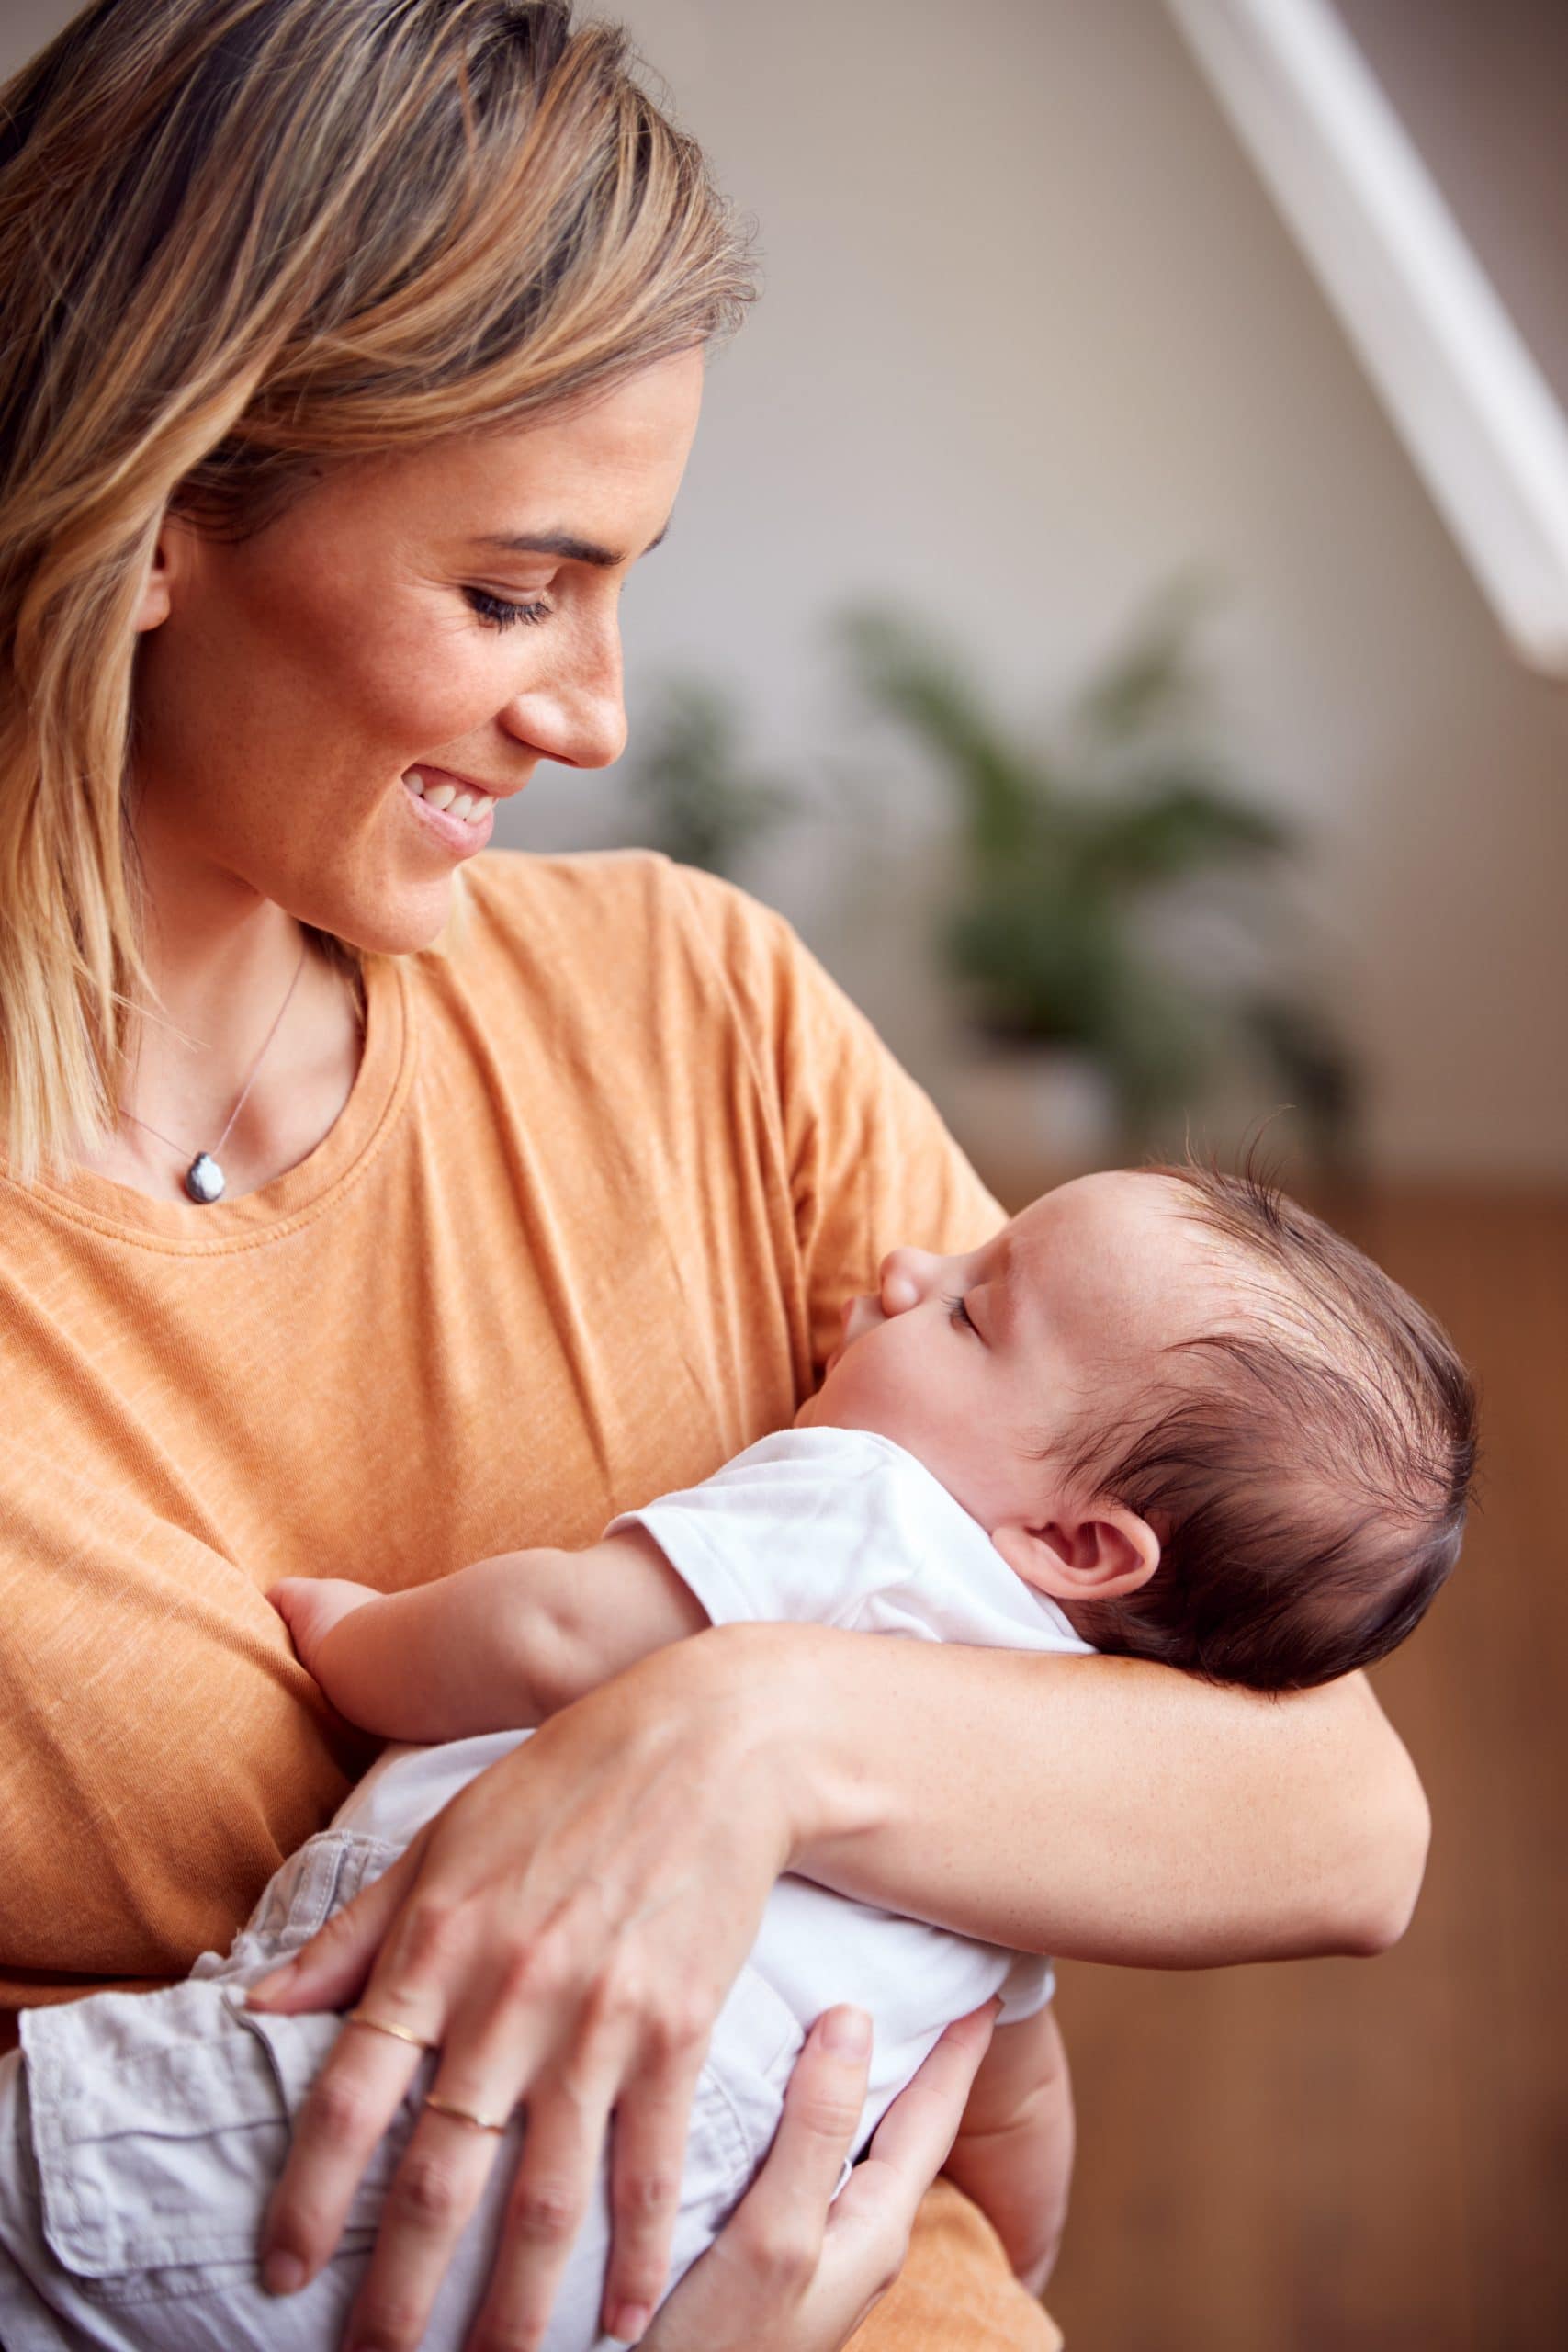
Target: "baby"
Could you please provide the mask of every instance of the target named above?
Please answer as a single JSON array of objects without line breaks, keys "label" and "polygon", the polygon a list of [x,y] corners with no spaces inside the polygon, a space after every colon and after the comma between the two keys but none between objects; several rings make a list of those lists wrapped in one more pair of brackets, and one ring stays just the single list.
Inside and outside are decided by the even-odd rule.
[{"label": "baby", "polygon": [[[517,1551],[392,1597],[344,1582],[289,1578],[273,1591],[302,1659],[343,1713],[391,1739],[442,1744],[387,1751],[335,1818],[278,1872],[227,1959],[206,1954],[186,1984],[155,1996],[105,1996],[23,2016],[23,2055],[0,2063],[0,2339],[18,2352],[81,2346],[333,2352],[374,2238],[380,2201],[438,2062],[425,2058],[361,2189],[337,2255],[302,2293],[276,2301],[256,2284],[254,2249],[290,2123],[342,2021],[243,2008],[239,1996],[389,1862],[455,1792],[552,1712],[659,1646],[722,1621],[795,1618],[871,1632],[1066,1653],[1117,1650],[1270,1691],[1326,1680],[1382,1656],[1414,1626],[1457,1557],[1475,1447],[1472,1387],[1446,1339],[1422,1310],[1349,1244],[1262,1182],[1190,1168],[1107,1173],[1060,1186],[964,1257],[896,1249],[882,1263],[879,1290],[845,1306],[842,1339],[793,1429],[761,1440],[698,1487],[624,1515],[587,1552]],[[998,1993],[1004,2007],[949,2169],[990,2214],[1021,2276],[1043,2285],[1066,2206],[1072,2122],[1048,1965],[782,1879],[716,2028],[695,2099],[670,2284],[709,2244],[764,2154],[805,2030],[831,2003],[855,2000],[873,2013],[876,2043],[860,2143],[951,2019]],[[446,2278],[424,2343],[457,2352],[483,2293],[511,2168],[506,2144]],[[609,2220],[603,2196],[573,2247],[547,2343],[556,2352],[596,2343]]]}]

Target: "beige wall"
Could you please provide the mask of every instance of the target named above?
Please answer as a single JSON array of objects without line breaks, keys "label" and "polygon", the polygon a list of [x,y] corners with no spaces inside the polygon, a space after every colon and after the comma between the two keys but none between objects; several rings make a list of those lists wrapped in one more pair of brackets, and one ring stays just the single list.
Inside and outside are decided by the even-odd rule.
[{"label": "beige wall", "polygon": [[[779,767],[858,782],[867,860],[852,870],[827,831],[802,834],[757,876],[843,973],[907,1057],[941,1090],[945,1037],[923,965],[920,876],[932,867],[933,796],[900,754],[855,721],[837,684],[822,617],[851,593],[894,592],[944,623],[1022,722],[1048,707],[1158,578],[1198,559],[1230,584],[1213,649],[1235,760],[1315,832],[1311,897],[1331,940],[1334,990],[1370,1062],[1374,1155],[1390,1170],[1568,1174],[1568,1088],[1562,1072],[1568,987],[1568,695],[1517,669],[1327,311],[1156,2],[1143,0],[628,0],[622,11],[761,234],[766,297],[713,376],[707,421],[670,541],[626,593],[632,705],[662,668],[693,663],[734,680],[751,700],[758,752]],[[606,837],[618,821],[615,780],[543,774],[516,814],[513,841],[547,845]],[[3,39],[16,58],[67,11],[10,0]]]}]

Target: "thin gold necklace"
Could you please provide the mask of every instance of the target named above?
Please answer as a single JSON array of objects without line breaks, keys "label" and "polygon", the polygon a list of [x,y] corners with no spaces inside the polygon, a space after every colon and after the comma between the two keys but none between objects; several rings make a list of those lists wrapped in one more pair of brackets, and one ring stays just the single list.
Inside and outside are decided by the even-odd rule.
[{"label": "thin gold necklace", "polygon": [[[226,1188],[226,1178],[217,1158],[250,1091],[262,1061],[277,1031],[304,967],[309,947],[308,938],[302,942],[300,959],[282,1004],[221,1134],[210,1149],[198,1150],[184,1173],[184,1187],[190,1199],[199,1204],[209,1204],[220,1198]],[[186,1148],[167,1136],[137,1115],[122,1109],[120,1114],[182,1154]]]}]

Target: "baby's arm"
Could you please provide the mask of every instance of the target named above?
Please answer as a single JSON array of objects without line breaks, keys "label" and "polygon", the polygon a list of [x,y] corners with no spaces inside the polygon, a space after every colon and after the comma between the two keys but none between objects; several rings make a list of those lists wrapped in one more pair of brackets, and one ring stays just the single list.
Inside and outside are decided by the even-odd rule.
[{"label": "baby's arm", "polygon": [[339,1713],[366,1728],[400,1740],[432,1741],[533,1725],[657,1648],[707,1627],[709,1617],[645,1530],[634,1526],[578,1553],[542,1548],[493,1555],[426,1585],[388,1597],[344,1580],[288,1578],[267,1594],[288,1625],[298,1654]]},{"label": "baby's arm", "polygon": [[1041,2293],[1055,2264],[1066,2218],[1073,2163],[1075,2131],[1069,2072],[1053,2003],[1028,2019],[997,2029],[976,2079],[961,2129],[943,2169],[980,2207],[998,2230],[1015,2274],[1032,2294]]}]

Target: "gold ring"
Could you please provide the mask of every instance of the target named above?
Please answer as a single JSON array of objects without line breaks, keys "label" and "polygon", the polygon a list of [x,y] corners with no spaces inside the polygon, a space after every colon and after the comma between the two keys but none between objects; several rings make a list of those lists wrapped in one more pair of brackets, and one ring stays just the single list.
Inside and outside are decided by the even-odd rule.
[{"label": "gold ring", "polygon": [[423,2107],[460,2121],[472,2129],[499,2135],[504,2133],[511,2120],[510,2114],[498,2120],[473,2112],[432,2093],[427,2095],[423,2102]]},{"label": "gold ring", "polygon": [[345,2022],[364,2027],[400,2040],[422,2050],[430,2051],[438,2048],[440,2044],[428,2040],[403,2027],[376,2019],[358,2007],[346,2014]]}]

